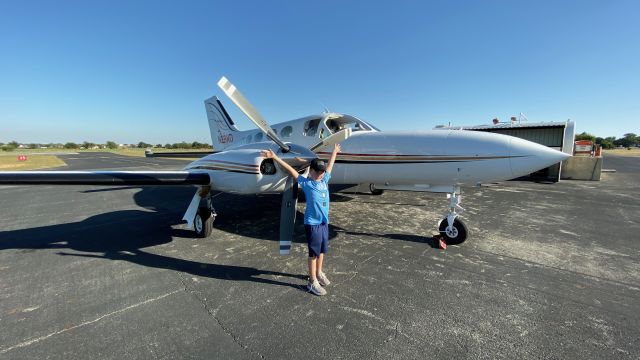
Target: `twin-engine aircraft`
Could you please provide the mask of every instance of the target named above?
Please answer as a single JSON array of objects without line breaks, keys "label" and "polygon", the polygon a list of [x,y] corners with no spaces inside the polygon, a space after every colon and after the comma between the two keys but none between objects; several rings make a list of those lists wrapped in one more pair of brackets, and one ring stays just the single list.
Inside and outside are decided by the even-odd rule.
[{"label": "twin-engine aircraft", "polygon": [[298,192],[297,183],[271,160],[261,156],[261,151],[271,149],[303,175],[307,174],[310,161],[317,157],[328,159],[332,144],[341,143],[342,152],[338,155],[332,174],[331,184],[365,184],[374,195],[389,190],[446,193],[449,199],[447,215],[436,225],[448,244],[460,244],[468,238],[469,231],[459,217],[461,187],[511,179],[526,175],[566,159],[569,155],[526,140],[499,134],[458,130],[440,130],[416,132],[383,132],[364,121],[349,115],[329,112],[280,123],[270,126],[238,90],[223,76],[217,85],[259,129],[240,132],[217,96],[204,100],[215,152],[189,164],[181,171],[42,171],[0,172],[0,184],[11,185],[63,184],[112,185],[198,185],[197,190],[183,218],[198,236],[206,237],[210,235],[216,214],[210,191],[246,194],[282,194],[280,226],[280,254],[289,254],[293,236]]}]

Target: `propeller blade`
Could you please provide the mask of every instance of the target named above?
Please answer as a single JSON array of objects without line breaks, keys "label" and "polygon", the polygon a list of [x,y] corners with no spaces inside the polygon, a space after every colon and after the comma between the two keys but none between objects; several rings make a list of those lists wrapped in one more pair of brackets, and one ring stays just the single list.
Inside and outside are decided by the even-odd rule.
[{"label": "propeller blade", "polygon": [[250,120],[272,140],[285,152],[289,151],[290,147],[283,142],[275,133],[271,128],[266,121],[240,92],[224,75],[218,82],[218,86]]},{"label": "propeller blade", "polygon": [[293,238],[296,213],[296,208],[298,197],[298,183],[292,177],[288,177],[285,190],[282,195],[280,226],[280,255],[286,255],[290,253],[291,246]]},{"label": "propeller blade", "polygon": [[339,131],[324,139],[318,143],[309,148],[309,150],[316,152],[324,148],[341,142],[345,140],[351,136],[352,132],[352,128],[346,128]]}]

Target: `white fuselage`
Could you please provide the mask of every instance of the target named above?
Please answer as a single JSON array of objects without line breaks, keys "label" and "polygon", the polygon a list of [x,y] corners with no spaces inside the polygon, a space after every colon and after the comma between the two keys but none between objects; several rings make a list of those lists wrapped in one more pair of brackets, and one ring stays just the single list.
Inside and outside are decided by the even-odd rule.
[{"label": "white fuselage", "polygon": [[[505,180],[522,176],[564,160],[568,155],[544,146],[518,138],[499,134],[458,130],[438,130],[419,132],[380,132],[364,123],[356,127],[351,137],[341,143],[342,152],[338,155],[332,174],[331,184],[374,184],[377,189],[388,189],[439,192],[452,192],[453,187]],[[222,151],[207,156],[190,164],[186,169],[208,172],[212,180],[211,184],[213,189],[226,192],[250,194],[257,193],[275,193],[283,191],[287,174],[280,168],[272,175],[263,174],[260,168],[264,160],[258,151],[267,149],[280,150],[271,142],[260,141],[257,130],[233,134],[241,145],[232,145]],[[321,136],[327,136],[336,130],[334,121],[339,114],[327,114],[321,121],[312,136],[305,135],[305,127],[313,116],[272,126],[285,141],[308,147],[318,142]],[[318,157],[329,159],[331,149],[322,149]],[[283,154],[279,152],[281,157],[296,157],[296,152]],[[345,116],[349,121],[356,118]]]}]

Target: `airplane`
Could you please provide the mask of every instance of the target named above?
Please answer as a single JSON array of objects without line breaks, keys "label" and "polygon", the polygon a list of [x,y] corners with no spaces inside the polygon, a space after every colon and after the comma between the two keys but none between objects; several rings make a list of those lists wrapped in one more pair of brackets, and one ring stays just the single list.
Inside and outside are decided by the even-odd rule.
[{"label": "airplane", "polygon": [[330,153],[327,149],[339,142],[342,150],[338,155],[332,174],[331,183],[335,185],[352,185],[365,184],[374,195],[386,190],[446,193],[449,200],[446,214],[436,226],[447,244],[459,245],[469,237],[469,229],[459,217],[462,187],[507,180],[524,176],[569,158],[568,154],[522,139],[501,134],[460,130],[443,130],[396,132],[381,131],[372,125],[352,115],[328,112],[270,125],[228,79],[222,77],[217,85],[245,115],[258,127],[254,130],[240,131],[218,98],[214,96],[204,101],[214,152],[190,163],[182,171],[36,171],[0,172],[0,185],[34,185],[45,184],[162,186],[167,185],[194,185],[198,187],[183,217],[189,227],[200,237],[207,237],[211,234],[216,214],[211,191],[241,194],[281,194],[280,239],[280,254],[290,254],[298,196],[297,182],[271,160],[261,156],[261,151],[270,149],[302,175],[307,175],[310,161],[317,157],[328,159]]}]

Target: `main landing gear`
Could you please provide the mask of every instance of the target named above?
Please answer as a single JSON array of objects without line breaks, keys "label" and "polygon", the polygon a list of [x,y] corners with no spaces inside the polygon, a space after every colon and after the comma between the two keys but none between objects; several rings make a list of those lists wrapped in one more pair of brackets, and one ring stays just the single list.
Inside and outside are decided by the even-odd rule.
[{"label": "main landing gear", "polygon": [[203,238],[209,237],[213,229],[213,223],[217,215],[212,205],[210,205],[211,201],[209,196],[205,201],[209,204],[206,206],[200,206],[194,218],[194,230],[197,236]]},{"label": "main landing gear", "polygon": [[372,182],[370,185],[369,183],[369,189],[372,195],[382,195],[384,191],[385,190],[379,189],[378,190]]},{"label": "main landing gear", "polygon": [[201,190],[199,194],[202,199],[201,204],[198,208],[198,210],[194,218],[194,230],[198,237],[205,238],[210,236],[213,228],[213,223],[217,215],[215,208],[214,208],[209,186],[204,186]]},{"label": "main landing gear", "polygon": [[193,229],[197,236],[203,238],[210,236],[213,228],[213,223],[217,215],[214,208],[210,192],[210,186],[202,186],[195,194],[183,218],[183,220],[187,221],[188,227]]},{"label": "main landing gear", "polygon": [[452,245],[457,245],[463,243],[467,238],[469,234],[469,231],[466,226],[458,217],[457,209],[464,212],[464,209],[459,205],[461,197],[459,187],[456,187],[452,193],[448,193],[447,196],[450,200],[448,212],[446,216],[438,223],[438,228],[440,233],[444,238],[447,244]]}]

